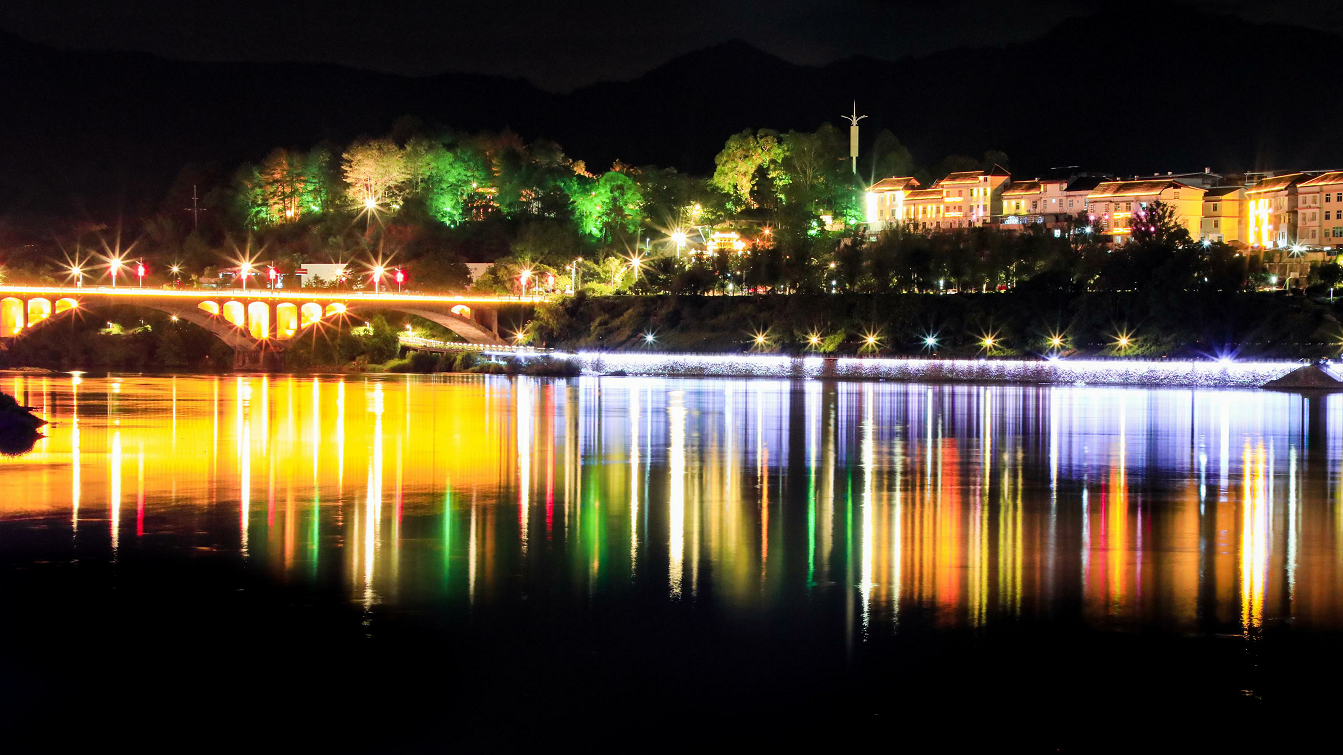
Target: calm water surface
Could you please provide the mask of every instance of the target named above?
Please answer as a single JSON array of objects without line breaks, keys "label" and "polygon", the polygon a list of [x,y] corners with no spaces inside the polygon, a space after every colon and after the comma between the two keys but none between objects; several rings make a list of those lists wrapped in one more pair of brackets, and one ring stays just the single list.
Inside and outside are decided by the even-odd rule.
[{"label": "calm water surface", "polygon": [[[1343,399],[1263,392],[619,378],[559,380],[493,377],[111,377],[7,376],[0,384],[54,422],[32,453],[0,460],[0,563],[9,585],[8,640],[34,652],[6,666],[6,697],[30,713],[95,680],[171,702],[184,683],[218,691],[205,705],[222,710],[233,691],[256,698],[274,683],[327,716],[378,689],[415,689],[416,724],[395,727],[418,742],[448,710],[500,719],[607,709],[632,720],[702,701],[739,727],[727,708],[865,719],[915,715],[939,695],[994,694],[1000,707],[1018,693],[1054,701],[1166,689],[1252,713],[1309,683],[1343,628]],[[958,713],[948,729],[921,725],[935,739],[966,723]],[[220,681],[245,667],[247,681]]]}]

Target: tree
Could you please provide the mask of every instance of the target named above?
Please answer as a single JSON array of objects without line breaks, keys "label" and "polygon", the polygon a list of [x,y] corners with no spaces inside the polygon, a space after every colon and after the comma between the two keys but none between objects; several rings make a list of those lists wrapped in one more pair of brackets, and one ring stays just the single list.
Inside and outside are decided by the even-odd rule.
[{"label": "tree", "polygon": [[400,198],[403,183],[410,177],[405,153],[390,140],[384,138],[354,142],[342,155],[342,174],[346,184],[348,195],[355,204],[362,207],[369,203],[380,205]]},{"label": "tree", "polygon": [[569,180],[568,189],[575,221],[583,234],[606,241],[615,241],[619,235],[636,234],[642,221],[642,209],[644,201],[637,184],[625,172],[609,171],[596,181],[576,174]]},{"label": "tree", "polygon": [[908,149],[888,130],[882,130],[877,136],[872,149],[873,173],[871,179],[871,184],[888,177],[896,177],[913,176],[917,169],[912,156]]},{"label": "tree", "polygon": [[748,129],[731,136],[715,158],[716,170],[709,183],[729,196],[737,207],[753,208],[759,205],[760,196],[755,193],[762,177],[771,182],[770,193],[777,193],[787,182],[787,177],[782,167],[782,162],[787,150],[777,132],[763,128],[754,134]]}]

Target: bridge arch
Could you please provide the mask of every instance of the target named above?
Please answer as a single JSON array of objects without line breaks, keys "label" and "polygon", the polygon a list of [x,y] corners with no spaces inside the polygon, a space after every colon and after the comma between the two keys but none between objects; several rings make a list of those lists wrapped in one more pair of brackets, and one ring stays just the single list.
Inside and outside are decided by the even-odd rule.
[{"label": "bridge arch", "polygon": [[222,315],[224,320],[237,328],[242,328],[246,326],[245,307],[240,301],[231,301],[225,302],[222,308]]},{"label": "bridge arch", "polygon": [[211,301],[204,301],[197,305],[200,310],[212,315],[220,315],[220,306],[217,302]]},{"label": "bridge arch", "polygon": [[299,330],[304,329],[319,322],[324,317],[324,311],[322,306],[314,302],[309,302],[302,305],[300,309],[299,326]]},{"label": "bridge arch", "polygon": [[[0,301],[0,335],[7,337],[16,337],[40,325],[44,327],[77,316],[80,312],[106,306],[132,306],[161,312],[203,328],[237,351],[255,351],[259,345],[250,339],[246,332],[232,326],[218,317],[210,315],[188,300],[180,302],[147,300],[105,300],[97,298],[78,299],[64,298],[57,301],[54,314],[39,320],[33,320],[27,329],[23,327],[23,314],[27,307],[21,299],[12,298]],[[17,317],[18,330],[12,329],[11,317]]]},{"label": "bridge arch", "polygon": [[299,310],[296,304],[289,303],[281,303],[276,306],[275,319],[275,334],[278,339],[287,340],[293,338],[299,329]]},{"label": "bridge arch", "polygon": [[266,302],[260,301],[253,301],[247,307],[248,330],[251,336],[258,340],[264,340],[270,337],[270,309]]},{"label": "bridge arch", "polygon": [[31,327],[52,316],[52,302],[48,299],[39,297],[37,298],[29,299],[27,303],[27,327]]},{"label": "bridge arch", "polygon": [[23,331],[25,322],[24,315],[25,306],[22,300],[11,296],[0,301],[0,335],[8,337],[17,336]]}]

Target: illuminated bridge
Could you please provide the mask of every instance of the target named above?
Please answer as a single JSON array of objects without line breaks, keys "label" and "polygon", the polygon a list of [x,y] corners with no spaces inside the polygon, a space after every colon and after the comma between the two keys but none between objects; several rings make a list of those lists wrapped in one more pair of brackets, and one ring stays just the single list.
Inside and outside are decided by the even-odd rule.
[{"label": "illuminated bridge", "polygon": [[327,290],[209,289],[174,290],[166,289],[86,287],[0,286],[0,339],[13,340],[37,328],[107,306],[137,306],[162,312],[206,329],[235,350],[239,365],[261,365],[266,353],[284,351],[287,346],[324,323],[359,317],[360,312],[391,311],[418,316],[447,328],[471,344],[502,345],[498,322],[500,308],[526,308],[544,300],[539,297],[515,297],[352,292]]}]

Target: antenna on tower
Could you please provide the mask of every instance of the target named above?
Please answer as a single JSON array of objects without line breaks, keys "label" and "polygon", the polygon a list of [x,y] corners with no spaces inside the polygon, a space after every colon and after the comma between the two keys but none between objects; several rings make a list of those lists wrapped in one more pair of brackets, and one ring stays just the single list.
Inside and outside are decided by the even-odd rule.
[{"label": "antenna on tower", "polygon": [[851,115],[840,116],[849,121],[851,125],[850,132],[850,151],[852,172],[856,175],[856,160],[858,153],[858,139],[859,131],[858,122],[867,116],[865,115],[859,116],[856,111],[856,101],[854,101]]}]

